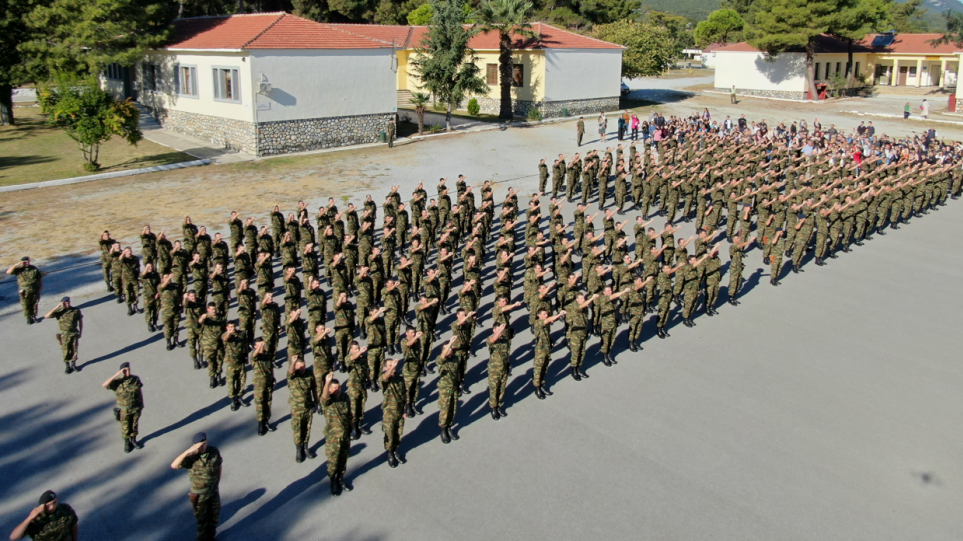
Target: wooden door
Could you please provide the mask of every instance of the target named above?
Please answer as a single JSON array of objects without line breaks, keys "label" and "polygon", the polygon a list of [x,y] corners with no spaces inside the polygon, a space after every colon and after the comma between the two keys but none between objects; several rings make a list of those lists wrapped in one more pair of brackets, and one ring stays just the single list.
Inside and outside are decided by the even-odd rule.
[{"label": "wooden door", "polygon": [[902,86],[906,85],[907,76],[908,70],[908,66],[902,66],[899,68],[898,81],[898,85]]}]

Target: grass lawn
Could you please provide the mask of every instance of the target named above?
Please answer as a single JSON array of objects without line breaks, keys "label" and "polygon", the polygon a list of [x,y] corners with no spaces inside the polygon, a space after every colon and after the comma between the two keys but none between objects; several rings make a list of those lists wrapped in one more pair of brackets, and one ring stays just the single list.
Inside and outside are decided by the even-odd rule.
[{"label": "grass lawn", "polygon": [[[46,124],[45,116],[40,113],[39,107],[18,107],[14,110],[17,121],[15,126],[0,126],[0,186],[38,182],[92,174],[83,170],[83,155],[74,141],[58,128]],[[194,157],[144,139],[136,146],[132,146],[116,137],[101,146],[99,160],[102,166],[100,172],[111,172],[194,160]]]}]

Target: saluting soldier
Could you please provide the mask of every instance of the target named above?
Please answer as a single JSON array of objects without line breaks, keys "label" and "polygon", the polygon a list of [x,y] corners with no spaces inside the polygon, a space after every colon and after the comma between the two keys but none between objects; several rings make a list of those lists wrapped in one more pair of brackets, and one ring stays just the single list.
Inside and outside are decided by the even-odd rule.
[{"label": "saluting soldier", "polygon": [[188,469],[191,486],[189,497],[197,524],[197,541],[214,541],[221,507],[219,493],[219,483],[221,478],[223,458],[216,447],[208,445],[206,433],[196,433],[192,441],[193,445],[177,457],[171,464],[172,469]]},{"label": "saluting soldier", "polygon": [[274,360],[269,351],[263,338],[259,337],[255,340],[251,358],[251,363],[254,373],[254,400],[258,425],[258,435],[263,436],[269,431],[276,431],[275,427],[270,424],[271,409],[274,387],[276,380],[274,372]]},{"label": "saluting soldier", "polygon": [[38,321],[37,319],[38,305],[43,284],[42,275],[38,269],[31,264],[31,260],[28,256],[24,256],[19,263],[13,265],[6,270],[6,274],[16,276],[23,313],[27,321],[27,324],[32,324]]},{"label": "saluting soldier", "polygon": [[78,518],[75,512],[69,505],[59,502],[56,494],[52,490],[47,490],[41,495],[38,506],[31,510],[26,519],[14,528],[10,535],[10,540],[20,540],[26,535],[35,540],[66,541],[76,541],[78,537]]},{"label": "saluting soldier", "polygon": [[300,463],[304,461],[306,457],[312,459],[316,457],[316,453],[310,449],[309,443],[313,413],[319,402],[316,382],[313,374],[306,367],[303,359],[299,356],[292,358],[288,374],[288,387],[290,391],[289,403],[291,407],[291,422],[296,450],[296,462]]},{"label": "saluting soldier", "polygon": [[321,403],[326,421],[324,430],[327,462],[327,470],[333,495],[340,495],[343,489],[351,490],[350,485],[345,484],[343,477],[346,469],[346,463],[350,449],[351,413],[347,396],[342,392],[340,384],[332,372],[326,376],[321,395]]},{"label": "saluting soldier", "polygon": [[228,396],[232,403],[231,410],[236,411],[242,406],[247,407],[251,404],[242,401],[241,397],[246,386],[246,366],[249,340],[243,330],[238,329],[238,323],[234,320],[227,322],[225,331],[221,338],[224,345],[224,363],[227,376],[228,388]]},{"label": "saluting soldier", "polygon": [[46,320],[52,317],[57,318],[60,331],[56,336],[62,348],[63,360],[66,365],[65,373],[70,374],[75,371],[82,370],[77,365],[79,341],[83,331],[83,316],[79,308],[71,306],[69,297],[63,297],[60,303],[45,315]]},{"label": "saluting soldier", "polygon": [[407,415],[406,400],[407,396],[404,379],[397,372],[398,359],[387,359],[385,363],[383,373],[380,378],[384,391],[384,396],[382,402],[382,412],[383,416],[382,429],[385,434],[384,441],[386,451],[388,455],[388,465],[393,468],[397,467],[400,461],[397,453],[404,430],[404,419]]},{"label": "saluting soldier", "polygon": [[123,362],[118,371],[103,383],[102,387],[114,391],[117,401],[117,406],[113,410],[115,419],[120,423],[122,439],[124,443],[124,452],[129,453],[135,448],[143,448],[142,444],[136,439],[138,434],[138,425],[142,410],[145,406],[142,393],[143,384],[139,378],[131,374],[130,362]]}]

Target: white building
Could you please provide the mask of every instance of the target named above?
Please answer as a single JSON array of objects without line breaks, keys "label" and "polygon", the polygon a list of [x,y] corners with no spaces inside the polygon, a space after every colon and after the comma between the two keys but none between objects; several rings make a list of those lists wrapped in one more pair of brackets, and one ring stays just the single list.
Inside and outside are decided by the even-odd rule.
[{"label": "white building", "polygon": [[284,13],[254,14],[174,20],[175,38],[165,49],[152,51],[144,62],[136,67],[140,77],[135,81],[136,99],[148,108],[164,127],[254,155],[264,155],[375,142],[396,112],[396,66],[392,44],[348,32]]},{"label": "white building", "polygon": [[[934,46],[931,41],[938,38],[940,34],[873,34],[852,45],[854,76],[863,80],[867,85],[883,85],[929,87],[955,87],[961,52],[952,44]],[[771,57],[745,42],[719,46],[713,50],[716,64],[715,87],[728,92],[734,85],[739,94],[755,95],[796,99],[812,99],[806,87],[806,57],[804,52],[785,52]],[[847,77],[850,69],[847,43],[826,35],[816,38],[814,59],[814,78],[819,94],[835,80]]]}]

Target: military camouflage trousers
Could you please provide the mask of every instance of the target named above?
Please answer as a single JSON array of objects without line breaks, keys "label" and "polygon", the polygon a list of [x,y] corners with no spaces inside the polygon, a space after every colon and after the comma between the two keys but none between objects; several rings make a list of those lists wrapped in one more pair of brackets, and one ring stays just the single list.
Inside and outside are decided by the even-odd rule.
[{"label": "military camouflage trousers", "polygon": [[119,419],[122,439],[125,440],[138,437],[138,425],[141,414],[141,408],[128,408],[126,409],[120,409]]},{"label": "military camouflage trousers", "polygon": [[77,361],[78,357],[79,335],[75,333],[62,333],[60,339],[64,363]]},{"label": "military camouflage trousers", "polygon": [[346,469],[346,464],[350,449],[350,443],[349,434],[339,429],[337,432],[325,429],[325,446],[327,462],[327,469],[329,477],[344,473]]},{"label": "military camouflage trousers", "polygon": [[254,382],[254,400],[256,407],[257,417],[258,421],[268,421],[271,416],[271,408],[273,396],[274,384],[274,378],[267,378],[255,375]]},{"label": "military camouflage trousers", "polygon": [[385,435],[384,438],[385,449],[389,451],[397,451],[404,431],[404,425],[405,417],[399,412],[395,412],[390,414],[386,411],[383,417],[382,428]]},{"label": "military camouflage trousers", "polygon": [[232,362],[225,363],[225,367],[227,376],[228,396],[231,398],[239,397],[243,394],[246,383],[247,374],[243,363],[237,363]]},{"label": "military camouflage trousers", "polygon": [[219,517],[221,506],[218,490],[212,490],[202,494],[197,494],[197,502],[194,508],[194,513],[197,524],[197,541],[214,541],[216,530],[219,521]]},{"label": "military camouflage trousers", "polygon": [[291,418],[291,423],[295,445],[307,444],[310,439],[311,428],[312,424],[313,410],[301,407],[292,407]]}]

